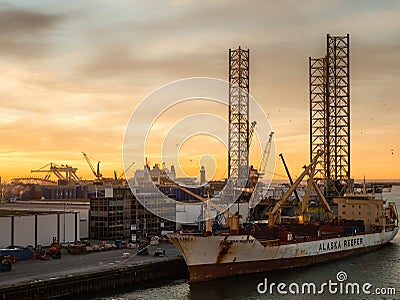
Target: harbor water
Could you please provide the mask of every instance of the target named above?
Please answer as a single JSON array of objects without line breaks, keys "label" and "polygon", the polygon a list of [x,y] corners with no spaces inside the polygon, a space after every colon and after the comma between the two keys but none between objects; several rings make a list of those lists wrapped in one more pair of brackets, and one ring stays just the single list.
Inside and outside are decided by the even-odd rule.
[{"label": "harbor water", "polygon": [[[113,295],[97,296],[91,299],[111,300],[134,299],[140,300],[162,299],[301,299],[400,299],[400,238],[398,234],[394,240],[382,249],[337,261],[323,263],[301,268],[230,278],[191,285],[185,280],[176,281],[159,284],[155,284],[155,287],[147,287]],[[400,207],[400,186],[394,186],[391,193],[383,193],[383,198],[396,203],[398,211]],[[306,286],[311,283],[316,286],[316,294]],[[278,291],[277,287],[280,283],[282,288]],[[360,289],[357,294],[356,283]],[[299,292],[295,289],[299,285]],[[331,285],[329,290],[330,281]]]}]

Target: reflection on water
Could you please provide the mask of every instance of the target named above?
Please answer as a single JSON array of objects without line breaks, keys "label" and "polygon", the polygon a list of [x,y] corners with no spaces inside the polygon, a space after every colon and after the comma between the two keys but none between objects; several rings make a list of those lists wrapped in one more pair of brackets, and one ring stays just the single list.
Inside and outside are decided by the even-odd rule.
[{"label": "reflection on water", "polygon": [[[318,264],[307,267],[290,270],[286,270],[229,278],[191,285],[185,280],[171,282],[158,287],[135,290],[130,292],[96,299],[135,299],[139,300],[160,299],[264,299],[280,299],[284,298],[299,299],[400,299],[400,236],[398,235],[392,242],[379,250],[341,260]],[[289,295],[285,297],[276,291],[272,294],[260,295],[257,291],[257,284],[267,279],[268,284],[273,282],[277,284],[281,282],[288,284],[293,283],[315,283],[317,287],[330,280],[337,282],[336,274],[341,271],[347,272],[347,282],[363,284],[367,282],[372,284],[371,292],[377,287],[382,288],[392,287],[396,288],[397,296],[358,295],[332,294],[325,293],[321,295]],[[391,194],[384,194],[384,199],[395,201],[400,211],[400,187],[394,187]]]}]

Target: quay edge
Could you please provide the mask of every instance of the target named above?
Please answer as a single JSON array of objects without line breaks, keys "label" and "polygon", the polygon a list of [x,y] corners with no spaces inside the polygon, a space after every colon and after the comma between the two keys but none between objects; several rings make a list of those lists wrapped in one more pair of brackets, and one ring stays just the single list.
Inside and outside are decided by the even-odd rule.
[{"label": "quay edge", "polygon": [[143,263],[143,264],[92,272],[90,273],[84,273],[57,278],[28,283],[21,283],[0,288],[0,299],[5,300],[46,299],[66,299],[72,296],[86,296],[92,293],[98,294],[102,292],[106,295],[119,292],[124,289],[132,289],[136,287],[140,284],[150,283],[154,281],[163,280],[184,279],[188,278],[188,271],[183,258],[179,257],[159,262]]}]

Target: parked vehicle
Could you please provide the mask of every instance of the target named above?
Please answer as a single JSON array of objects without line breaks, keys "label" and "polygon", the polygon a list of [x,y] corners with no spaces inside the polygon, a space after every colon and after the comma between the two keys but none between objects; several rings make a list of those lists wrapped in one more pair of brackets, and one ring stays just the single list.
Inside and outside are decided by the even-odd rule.
[{"label": "parked vehicle", "polygon": [[6,259],[1,259],[0,267],[0,271],[11,271],[12,266],[12,262],[10,260]]}]

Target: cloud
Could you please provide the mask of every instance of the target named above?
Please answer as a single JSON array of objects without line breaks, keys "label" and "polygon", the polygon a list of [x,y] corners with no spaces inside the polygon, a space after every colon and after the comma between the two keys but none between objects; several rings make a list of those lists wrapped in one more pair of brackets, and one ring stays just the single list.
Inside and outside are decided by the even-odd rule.
[{"label": "cloud", "polygon": [[[142,82],[149,78],[169,77],[171,81],[178,78],[205,75],[212,76],[215,71],[214,66],[219,63],[227,55],[224,53],[210,53],[206,51],[197,53],[176,50],[175,54],[165,54],[162,58],[157,55],[152,56],[142,55],[147,52],[130,51],[129,47],[110,46],[110,48],[98,51],[96,51],[95,55],[85,63],[78,67],[76,71],[82,76],[92,76],[97,79],[113,79],[117,78],[122,81],[138,82]],[[222,63],[219,69],[223,70],[224,65]]]},{"label": "cloud", "polygon": [[[192,76],[207,76],[228,79],[228,49],[240,46],[251,49],[251,93],[261,104],[269,116],[275,131],[279,150],[287,153],[287,162],[294,166],[308,157],[308,56],[321,56],[325,54],[326,33],[341,35],[350,32],[351,39],[352,126],[370,133],[373,126],[383,127],[392,122],[395,129],[399,128],[397,117],[399,106],[397,99],[399,71],[399,4],[395,1],[364,1],[362,6],[353,0],[330,1],[311,0],[307,1],[239,1],[223,0],[146,2],[85,0],[70,2],[36,1],[17,4],[0,4],[0,106],[0,131],[2,138],[2,148],[16,155],[12,163],[8,156],[0,164],[10,166],[18,161],[19,153],[31,151],[46,163],[51,154],[73,158],[83,150],[103,161],[119,161],[121,156],[120,149],[124,126],[138,101],[158,87],[174,80]],[[380,138],[388,141],[393,139],[392,133],[382,132]],[[24,154],[28,165],[33,155]]]},{"label": "cloud", "polygon": [[46,38],[45,34],[56,27],[61,22],[65,20],[67,16],[60,14],[51,14],[43,12],[37,12],[19,8],[9,5],[2,5],[0,8],[0,54],[3,55],[12,56],[21,59],[44,56],[46,55],[49,48],[50,41]]}]

